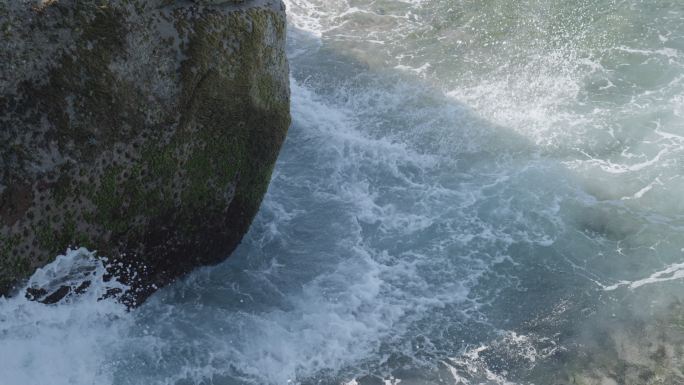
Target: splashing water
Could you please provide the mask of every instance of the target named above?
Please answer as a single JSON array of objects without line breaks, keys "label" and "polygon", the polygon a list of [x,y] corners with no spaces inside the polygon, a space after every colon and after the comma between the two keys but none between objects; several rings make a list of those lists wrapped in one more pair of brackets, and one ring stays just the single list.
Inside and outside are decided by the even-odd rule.
[{"label": "splashing water", "polygon": [[73,282],[77,287],[84,276],[90,277],[92,284],[84,294],[65,297],[56,305],[47,305],[26,299],[22,294],[11,298],[0,298],[0,370],[3,384],[38,384],[42,383],[65,384],[112,383],[112,377],[103,359],[109,350],[121,343],[118,339],[132,324],[133,318],[115,298],[100,300],[113,288],[126,289],[114,280],[106,284],[101,278],[106,274],[103,260],[98,259],[86,249],[69,250],[65,255],[58,256],[54,262],[36,272],[25,287],[54,288]]},{"label": "splashing water", "polygon": [[[682,317],[684,229],[682,162],[684,151],[684,5],[676,1],[488,1],[288,0],[293,123],[260,213],[241,246],[225,264],[200,270],[156,294],[141,308],[129,313],[113,300],[100,300],[102,286],[47,307],[18,297],[0,300],[0,373],[5,384],[427,384],[551,384],[569,380],[630,382],[629,377],[613,378],[609,361],[623,363],[623,369],[646,370],[658,356],[659,370],[677,365],[678,321]],[[29,284],[51,280],[49,271],[98,271],[98,261],[77,249],[34,276]],[[646,324],[655,326],[671,343],[660,341]]]}]

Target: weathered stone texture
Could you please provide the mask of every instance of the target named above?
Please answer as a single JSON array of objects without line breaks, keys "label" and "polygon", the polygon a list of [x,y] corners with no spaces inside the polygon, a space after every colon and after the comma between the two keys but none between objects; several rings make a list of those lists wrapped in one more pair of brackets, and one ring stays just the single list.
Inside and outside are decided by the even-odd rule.
[{"label": "weathered stone texture", "polygon": [[0,294],[10,292],[12,287],[71,246],[84,246],[135,269],[123,278],[138,291],[127,300],[139,299],[195,267],[221,261],[236,247],[258,209],[290,121],[288,67],[284,51],[286,25],[284,7],[279,0],[228,1],[116,0],[83,0],[31,1],[0,2],[0,257]]}]

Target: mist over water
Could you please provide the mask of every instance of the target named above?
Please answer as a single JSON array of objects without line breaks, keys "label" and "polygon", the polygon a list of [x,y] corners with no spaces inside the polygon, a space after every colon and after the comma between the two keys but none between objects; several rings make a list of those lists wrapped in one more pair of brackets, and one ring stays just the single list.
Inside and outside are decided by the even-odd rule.
[{"label": "mist over water", "polygon": [[[0,375],[10,384],[410,384],[550,384],[596,357],[606,356],[605,329],[642,328],[669,314],[684,294],[684,177],[684,4],[679,1],[458,1],[288,0],[293,123],[260,212],[243,243],[229,260],[218,266],[202,269],[158,293],[139,309],[129,313],[113,300],[97,301],[99,287],[88,296],[68,298],[55,306],[43,306],[20,298],[0,299]],[[84,249],[68,252],[54,270],[100,269]],[[50,280],[49,274],[37,274],[33,280]]]}]

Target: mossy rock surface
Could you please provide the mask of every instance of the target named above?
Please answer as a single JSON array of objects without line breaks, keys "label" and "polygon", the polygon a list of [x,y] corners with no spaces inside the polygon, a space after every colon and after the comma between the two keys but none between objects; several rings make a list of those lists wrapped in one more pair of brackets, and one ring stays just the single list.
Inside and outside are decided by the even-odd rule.
[{"label": "mossy rock surface", "polygon": [[44,266],[69,247],[87,247],[126,266],[124,278],[135,290],[126,300],[136,304],[158,288],[199,266],[221,262],[237,246],[256,213],[269,183],[271,172],[290,123],[288,66],[285,54],[285,9],[280,0],[228,1],[117,0],[99,1],[60,0],[3,2],[0,9],[0,163],[0,294],[7,294],[38,267]]}]

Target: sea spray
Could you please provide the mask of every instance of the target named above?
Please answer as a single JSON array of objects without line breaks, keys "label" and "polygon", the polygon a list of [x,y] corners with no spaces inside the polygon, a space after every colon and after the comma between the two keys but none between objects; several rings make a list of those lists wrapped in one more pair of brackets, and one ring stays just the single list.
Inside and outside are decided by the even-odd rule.
[{"label": "sea spray", "polygon": [[[128,313],[113,300],[71,298],[55,306],[41,307],[20,297],[2,301],[3,331],[5,355],[26,347],[1,367],[23,385],[43,372],[61,379],[80,372],[84,383],[121,384],[412,384],[540,384],[584,381],[589,384],[653,382],[663,378],[675,384],[684,381],[672,368],[681,367],[684,237],[683,180],[680,172],[683,141],[684,8],[678,2],[554,1],[341,1],[289,0],[289,50],[292,72],[292,126],[260,212],[243,243],[225,264],[200,270],[158,293],[140,308]],[[50,318],[49,312],[68,315],[67,320],[36,335],[19,326]],[[48,360],[32,360],[48,347],[55,364],[42,371]],[[88,340],[82,352],[68,344],[82,334]]]},{"label": "sea spray", "polygon": [[[85,249],[68,250],[50,264],[38,270],[15,296],[8,298],[0,297],[0,369],[3,384],[84,384],[88,383],[109,384],[113,381],[104,358],[121,346],[122,338],[132,323],[133,317],[114,296],[106,298],[113,288],[124,290],[124,286],[118,283],[115,278],[105,281],[103,277],[106,273],[104,261]],[[27,289],[36,288],[51,290],[65,286],[79,288],[86,279],[92,284],[79,295],[64,296],[57,304],[47,305],[27,298],[24,294]]]}]

